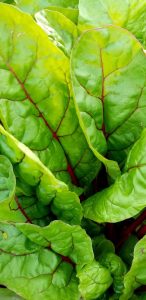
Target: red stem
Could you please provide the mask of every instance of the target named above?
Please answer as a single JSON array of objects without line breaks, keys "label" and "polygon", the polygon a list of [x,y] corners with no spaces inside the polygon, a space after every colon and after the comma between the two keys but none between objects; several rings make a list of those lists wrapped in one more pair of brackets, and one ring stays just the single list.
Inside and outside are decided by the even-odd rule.
[{"label": "red stem", "polygon": [[117,248],[121,246],[121,244],[123,244],[128,238],[136,229],[139,225],[141,225],[146,218],[146,210],[144,211],[143,211],[141,215],[135,220],[125,229],[124,229],[122,234],[121,235],[121,239],[118,244],[117,247]]},{"label": "red stem", "polygon": [[137,232],[138,237],[141,238],[146,234],[146,225],[145,225],[141,226],[141,227]]}]

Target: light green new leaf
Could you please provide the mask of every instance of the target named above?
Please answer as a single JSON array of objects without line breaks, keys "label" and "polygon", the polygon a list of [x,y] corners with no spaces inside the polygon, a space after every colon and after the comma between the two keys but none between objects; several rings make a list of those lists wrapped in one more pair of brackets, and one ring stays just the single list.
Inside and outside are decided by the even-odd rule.
[{"label": "light green new leaf", "polygon": [[[0,226],[0,284],[4,285],[27,300],[49,300],[47,299],[55,300],[59,298],[61,300],[72,300],[70,299],[79,300],[78,281],[76,277],[74,267],[71,261],[66,261],[64,257],[56,253],[49,249],[50,245],[46,243],[46,247],[41,246],[27,238],[20,230],[13,225],[1,223]],[[64,241],[60,241],[62,244]]]},{"label": "light green new leaf", "polygon": [[77,273],[77,278],[78,276],[80,282],[79,287],[80,292],[84,299],[88,300],[93,299],[95,299],[99,297],[109,288],[112,283],[112,279],[110,273],[106,268],[101,265],[96,261],[93,261],[93,262],[86,265],[81,268],[79,266]]},{"label": "light green new leaf", "polygon": [[69,19],[74,23],[77,25],[78,21],[78,13],[79,13],[78,9],[72,8],[57,7],[55,6],[53,7],[49,6],[49,10],[50,10],[62,13],[63,15]]},{"label": "light green new leaf", "polygon": [[[24,145],[18,141],[11,135],[7,132],[6,132],[2,126],[0,126],[0,153],[4,154],[10,159],[13,164],[16,175],[19,179],[19,186],[21,182],[27,186],[33,187],[35,190],[34,194],[43,205],[47,205],[53,201],[52,206],[55,213],[58,217],[63,220],[72,224],[79,224],[81,220],[82,216],[82,210],[80,202],[78,196],[74,193],[69,191],[66,184],[56,179],[49,169],[44,166],[37,156]],[[21,193],[25,195],[24,188],[22,185]]]},{"label": "light green new leaf", "polygon": [[134,251],[134,256],[131,267],[129,271],[126,275],[124,281],[124,286],[125,286],[123,294],[120,298],[120,300],[126,300],[131,299],[131,297],[135,289],[142,285],[145,285],[146,283],[146,236],[144,236],[136,245]]},{"label": "light green new leaf", "polygon": [[49,37],[57,47],[61,49],[67,56],[69,56],[73,46],[74,42],[77,38],[78,37],[78,33],[77,26],[61,13],[56,11],[51,11],[47,9],[45,9],[35,14],[35,18],[38,24],[48,35]]},{"label": "light green new leaf", "polygon": [[49,40],[47,35],[36,23],[31,16],[22,12],[15,7],[0,3],[0,75],[1,79],[0,84],[0,119],[5,128],[19,140],[26,145],[38,155],[41,160],[55,175],[59,179],[64,181],[72,187],[72,183],[77,186],[89,184],[94,178],[99,170],[100,166],[99,162],[90,150],[79,124],[74,105],[70,84],[69,61],[65,55]]},{"label": "light green new leaf", "polygon": [[112,222],[110,223],[118,222],[136,215],[139,212],[146,207],[146,129],[144,129],[139,140],[136,142],[129,153],[125,167],[123,175],[116,180],[114,184],[89,198],[83,203],[84,215],[85,217],[100,223],[103,222]]},{"label": "light green new leaf", "polygon": [[[126,151],[139,137],[142,130],[146,125],[146,81],[145,77],[146,71],[146,59],[142,48],[138,41],[126,30],[115,26],[108,26],[95,30],[90,30],[84,33],[80,38],[73,49],[71,62],[72,70],[72,75],[75,103],[80,123],[90,147],[96,156],[100,158],[98,152],[102,154],[108,150],[108,157],[121,162],[126,156]],[[103,158],[101,160],[109,170],[113,165],[113,176],[116,171],[112,162]]]},{"label": "light green new leaf", "polygon": [[102,27],[106,25],[111,24],[117,25],[125,28],[132,32],[145,46],[146,44],[146,38],[145,40],[146,32],[146,0],[120,0],[116,1],[112,0],[93,0],[89,1],[83,0],[79,0],[79,18],[78,20],[79,24],[79,28],[82,30],[98,27]]}]

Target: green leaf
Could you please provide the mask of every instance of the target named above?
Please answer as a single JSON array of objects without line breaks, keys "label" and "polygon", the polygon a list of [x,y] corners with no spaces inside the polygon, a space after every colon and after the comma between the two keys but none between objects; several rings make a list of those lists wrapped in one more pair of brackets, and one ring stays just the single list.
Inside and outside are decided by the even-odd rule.
[{"label": "green leaf", "polygon": [[0,288],[0,299],[3,300],[24,300],[21,298],[13,292],[5,288]]},{"label": "green leaf", "polygon": [[145,208],[146,204],[146,150],[146,129],[144,129],[139,140],[136,142],[129,153],[125,167],[123,175],[116,180],[114,184],[107,188],[99,192],[92,196],[83,203],[84,215],[85,217],[100,223],[103,222],[112,222],[110,223],[118,222],[136,215],[140,211]]},{"label": "green leaf", "polygon": [[115,298],[117,294],[117,298],[118,300],[121,293],[123,291],[124,283],[123,285],[124,276],[127,271],[126,265],[125,264],[119,256],[115,254],[115,251],[113,243],[110,240],[106,239],[104,235],[101,235],[99,236],[93,240],[93,246],[95,257],[99,262],[102,265],[108,269],[113,279],[113,287],[115,294]]},{"label": "green leaf", "polygon": [[29,13],[34,14],[34,13],[39,11],[45,8],[48,8],[49,6],[65,8],[72,8],[77,9],[78,5],[78,0],[34,0],[36,1],[30,0],[15,0],[16,5],[22,10]]},{"label": "green leaf", "polygon": [[146,16],[146,0],[140,1],[142,0],[120,0],[116,1],[112,0],[94,0],[90,3],[89,1],[83,0],[79,0],[79,28],[83,30],[95,27],[102,27],[105,25],[112,24],[120,26],[125,28],[132,32],[145,46],[146,41],[145,37],[146,33],[146,22],[145,24]]},{"label": "green leaf", "polygon": [[25,219],[22,213],[18,210],[17,209],[17,205],[15,202],[15,197],[16,181],[12,166],[9,160],[5,157],[1,155],[0,156],[0,220],[2,221],[8,220],[10,221],[21,222],[25,221]]},{"label": "green leaf", "polygon": [[69,56],[73,46],[74,42],[77,38],[78,37],[78,33],[77,26],[61,13],[56,11],[51,11],[47,9],[45,9],[35,14],[35,18],[38,24],[48,35],[49,37],[57,47],[61,49],[65,54],[65,55]]},{"label": "green leaf", "polygon": [[131,299],[131,295],[132,296],[135,289],[142,285],[145,285],[146,283],[146,236],[144,236],[136,245],[134,251],[134,257],[132,263],[132,265],[129,271],[126,275],[124,281],[124,286],[125,286],[123,294],[120,298],[120,300],[126,300]]},{"label": "green leaf", "polygon": [[[37,243],[33,242],[24,235],[16,226],[11,224],[1,223],[0,226],[0,253],[1,251],[0,260],[0,283],[6,286],[21,296],[28,300],[49,300],[47,299],[55,300],[59,297],[60,300],[68,299],[79,300],[78,284],[73,263],[66,258],[56,253],[49,249],[50,245],[46,239],[46,248]],[[60,247],[64,243],[63,239],[60,243]],[[44,228],[47,235],[47,228]],[[4,233],[8,237],[4,238]],[[26,224],[21,224],[25,226]]]},{"label": "green leaf", "polygon": [[0,3],[0,74],[1,78],[0,89],[0,119],[5,128],[19,140],[26,145],[38,155],[41,160],[55,175],[59,179],[67,183],[74,190],[73,185],[77,185],[76,190],[78,191],[77,187],[87,185],[94,179],[100,168],[100,163],[93,154],[88,145],[79,124],[74,105],[70,83],[69,65],[69,61],[65,55],[49,40],[47,35],[43,31],[34,21],[32,17],[22,12],[15,7]]},{"label": "green leaf", "polygon": [[51,249],[57,253],[64,256],[69,257],[75,264],[83,265],[87,263],[92,261],[94,257],[93,256],[92,244],[90,239],[85,232],[81,227],[77,225],[71,226],[61,221],[53,221],[46,227],[40,227],[35,225],[27,224],[16,224],[15,226],[26,236],[33,242],[39,245],[46,247],[50,245]]},{"label": "green leaf", "polygon": [[126,156],[127,148],[138,139],[142,130],[146,125],[146,120],[145,116],[146,110],[145,100],[146,84],[145,78],[146,68],[146,62],[145,55],[141,46],[137,40],[126,30],[115,26],[106,26],[108,27],[86,31],[80,38],[73,49],[71,61],[72,71],[72,75],[75,103],[76,108],[80,124],[85,135],[90,148],[93,152],[106,166],[107,170],[113,178],[119,175],[119,171],[118,166],[115,162],[108,160],[102,156],[108,151],[107,157],[121,162]]},{"label": "green leaf", "polygon": [[81,268],[78,268],[77,275],[80,281],[79,288],[80,291],[82,296],[86,299],[88,300],[93,299],[95,299],[99,297],[109,288],[112,283],[112,279],[109,271],[98,263],[99,262],[94,261],[91,263],[86,265]]},{"label": "green leaf", "polygon": [[79,13],[78,9],[70,8],[58,7],[54,6],[50,7],[52,6],[49,6],[49,10],[51,10],[62,13],[63,15],[69,19],[75,24],[77,25],[78,21],[78,13]]},{"label": "green leaf", "polygon": [[[19,178],[20,182],[24,183],[28,186],[35,188],[34,196],[44,205],[48,205],[52,201],[52,208],[56,215],[61,219],[72,224],[79,224],[81,220],[82,216],[82,210],[80,202],[78,196],[74,193],[69,191],[66,184],[56,179],[49,169],[44,166],[36,155],[32,152],[24,145],[18,141],[11,135],[0,125],[0,152],[7,156],[11,161],[14,165],[14,169],[17,177]],[[23,192],[24,187],[22,187],[21,192]],[[10,213],[12,208],[12,204],[11,206]]]}]

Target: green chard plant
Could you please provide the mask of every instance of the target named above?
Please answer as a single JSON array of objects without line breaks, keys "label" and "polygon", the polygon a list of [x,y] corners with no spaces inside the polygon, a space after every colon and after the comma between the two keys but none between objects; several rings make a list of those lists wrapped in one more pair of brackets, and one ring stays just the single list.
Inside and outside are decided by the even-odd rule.
[{"label": "green chard plant", "polygon": [[146,37],[146,0],[17,0],[7,1],[0,1],[0,300],[146,300],[146,294],[146,86],[146,59],[145,55]]}]

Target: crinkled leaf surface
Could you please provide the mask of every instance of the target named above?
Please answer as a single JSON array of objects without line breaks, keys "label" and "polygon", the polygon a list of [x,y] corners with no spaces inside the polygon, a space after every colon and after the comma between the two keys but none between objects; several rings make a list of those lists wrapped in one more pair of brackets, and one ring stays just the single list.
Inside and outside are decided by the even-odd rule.
[{"label": "crinkled leaf surface", "polygon": [[71,181],[74,185],[89,184],[96,175],[101,165],[90,150],[79,124],[75,109],[70,87],[69,68],[69,62],[66,56],[49,40],[47,35],[43,31],[34,21],[31,16],[22,12],[15,7],[0,3],[0,73],[1,77],[0,92],[0,118],[5,128],[37,154],[46,166],[60,179],[71,185]]},{"label": "crinkled leaf surface", "polygon": [[139,140],[136,142],[129,153],[125,167],[123,175],[118,178],[113,185],[92,196],[83,203],[84,215],[85,217],[98,222],[109,222],[114,223],[131,217],[135,215],[143,209],[146,205],[146,129],[144,129]]},{"label": "crinkled leaf surface", "polygon": [[[44,205],[37,199],[35,195],[33,195],[34,191],[32,190],[30,186],[24,184],[22,185],[18,179],[16,180],[12,165],[8,158],[4,156],[0,155],[0,221],[2,221],[25,222],[25,221],[41,225],[42,226],[47,225],[52,219],[49,213],[49,207]],[[66,218],[67,216],[67,210],[69,215],[71,214],[72,208],[68,208],[66,202]],[[74,222],[73,217],[69,218]],[[17,181],[17,186],[16,184]],[[59,209],[58,212],[59,214]]]},{"label": "crinkled leaf surface", "polygon": [[112,283],[112,278],[109,271],[97,262],[95,261],[94,261],[91,263],[86,265],[81,268],[78,269],[77,276],[79,279],[80,280],[79,289],[84,299],[95,299],[99,297],[107,290]]},{"label": "crinkled leaf surface", "polygon": [[146,34],[146,0],[120,0],[116,1],[112,0],[93,0],[89,1],[83,0],[79,0],[79,27],[83,30],[95,27],[101,27],[108,24],[112,24],[120,26],[125,28],[132,32],[145,46],[146,44],[145,36]]},{"label": "crinkled leaf surface", "polygon": [[[57,223],[53,222],[50,226],[42,229],[44,233],[44,238],[40,233],[39,237],[39,226],[38,229],[38,234],[34,225],[23,224],[19,225],[0,223],[0,283],[17,293],[25,299],[30,300],[49,300],[47,299],[56,300],[58,297],[60,300],[69,299],[79,300],[78,281],[75,272],[74,263],[83,257],[81,262],[88,262],[93,260],[93,256],[91,242],[83,230],[83,241],[80,232],[78,237],[77,231],[81,229],[77,226],[72,227],[59,221]],[[57,253],[67,253],[67,250],[70,254],[74,252],[73,261]],[[66,231],[68,232],[68,237],[66,241],[66,246],[64,246],[64,240],[59,238],[60,234],[67,234]],[[27,233],[33,238],[31,239],[22,233],[24,228],[27,228]],[[51,245],[49,241],[49,237],[52,242],[54,248],[56,247],[55,252],[51,250]],[[85,256],[81,255],[82,251],[89,254]],[[56,238],[53,243],[55,233]],[[73,231],[75,234],[72,239]],[[72,248],[73,244],[76,248]]]},{"label": "crinkled leaf surface", "polygon": [[83,265],[93,260],[93,255],[92,244],[90,239],[85,232],[81,227],[77,225],[71,226],[61,221],[55,221],[50,223],[47,227],[40,227],[35,225],[27,224],[16,224],[15,226],[26,236],[32,241],[39,245],[46,247],[51,247],[52,250],[60,254],[68,257],[76,264]]},{"label": "crinkled leaf surface", "polygon": [[[86,136],[89,146],[98,157],[97,151],[102,154],[108,150],[108,157],[121,162],[126,156],[128,149],[139,137],[142,130],[146,125],[146,120],[145,116],[146,112],[146,81],[145,77],[146,71],[146,59],[141,45],[129,32],[124,29],[114,26],[109,26],[95,30],[89,30],[82,35],[74,47],[72,55],[72,76],[76,107],[81,126]],[[113,167],[113,173],[115,172]]]},{"label": "crinkled leaf surface", "polygon": [[2,221],[8,220],[10,221],[21,222],[25,221],[25,218],[21,212],[14,208],[17,208],[17,203],[15,203],[15,197],[16,181],[12,165],[8,158],[7,158],[4,156],[0,155],[0,220]]},{"label": "crinkled leaf surface", "polygon": [[126,300],[131,299],[133,292],[136,288],[142,285],[145,285],[146,283],[146,236],[144,236],[136,245],[134,251],[134,257],[132,263],[132,265],[129,271],[126,275],[124,280],[124,284],[125,288],[123,294],[120,298],[120,300]]},{"label": "crinkled leaf surface", "polygon": [[[33,188],[32,192],[32,196],[36,197],[42,204],[47,205],[51,202],[52,208],[55,213],[59,218],[72,224],[79,224],[81,220],[82,216],[82,210],[80,202],[78,196],[74,192],[70,192],[66,184],[56,179],[49,169],[44,166],[37,156],[24,145],[18,141],[11,135],[7,132],[6,132],[2,126],[0,126],[0,152],[7,156],[11,161],[13,163],[16,176],[19,178],[18,184],[19,188],[18,195],[20,192],[20,187],[21,189],[22,195],[26,195],[25,193],[25,189]],[[17,203],[19,208],[21,209],[21,205],[17,198]],[[23,205],[21,211],[23,213]],[[30,207],[33,202],[30,202]],[[27,208],[28,204],[25,204]],[[23,185],[20,183],[23,182]]]},{"label": "crinkled leaf surface", "polygon": [[61,13],[56,11],[51,11],[47,9],[45,9],[35,14],[35,18],[38,24],[48,35],[50,39],[54,42],[54,44],[58,47],[68,56],[69,56],[73,46],[74,42],[77,38],[78,37],[78,33],[77,26],[70,20]]},{"label": "crinkled leaf surface", "polygon": [[50,6],[56,7],[67,8],[77,9],[78,7],[78,0],[34,0],[15,0],[16,5],[22,10],[26,12],[28,12],[32,14],[34,13]]},{"label": "crinkled leaf surface", "polygon": [[113,279],[113,287],[114,291],[117,296],[117,300],[123,290],[124,284],[123,285],[124,276],[127,271],[126,265],[125,264],[120,257],[116,254],[115,253],[114,245],[113,244],[110,240],[106,239],[104,235],[101,235],[99,236],[93,240],[93,246],[95,257],[100,264],[107,268],[110,272]]}]

